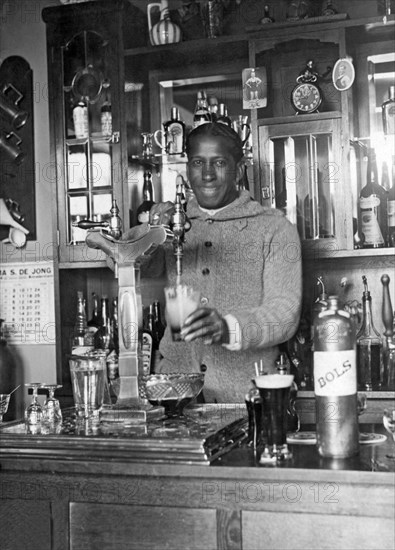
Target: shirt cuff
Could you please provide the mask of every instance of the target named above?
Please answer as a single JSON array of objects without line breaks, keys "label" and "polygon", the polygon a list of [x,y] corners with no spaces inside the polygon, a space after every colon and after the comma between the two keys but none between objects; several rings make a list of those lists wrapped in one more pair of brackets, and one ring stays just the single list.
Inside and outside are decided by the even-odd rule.
[{"label": "shirt cuff", "polygon": [[237,318],[230,314],[224,316],[224,319],[228,327],[229,335],[229,343],[222,345],[227,349],[231,351],[237,351],[241,350],[242,346],[241,338],[242,336],[241,332],[241,328]]}]

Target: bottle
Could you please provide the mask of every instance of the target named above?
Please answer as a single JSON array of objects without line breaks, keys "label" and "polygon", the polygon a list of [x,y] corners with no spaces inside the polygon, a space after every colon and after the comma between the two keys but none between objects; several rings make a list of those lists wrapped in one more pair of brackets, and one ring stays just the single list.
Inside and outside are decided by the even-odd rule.
[{"label": "bottle", "polygon": [[389,174],[388,165],[386,161],[382,161],[381,181],[381,187],[387,192],[389,191],[390,187],[390,179]]},{"label": "bottle", "polygon": [[[297,412],[295,406],[297,394],[298,387],[295,381],[293,381],[291,387],[289,397],[289,401],[287,405],[287,431],[291,432],[295,432],[299,431],[300,427],[300,420]],[[275,363],[278,374],[291,374],[291,368],[290,363],[285,353],[281,353]]]},{"label": "bottle", "polygon": [[392,185],[388,191],[387,202],[387,246],[391,247],[395,247],[395,155],[392,158]]},{"label": "bottle", "polygon": [[357,335],[357,353],[358,375],[358,389],[362,391],[375,391],[381,389],[382,342],[379,332],[375,329],[372,316],[371,306],[372,302],[370,293],[368,289],[367,279],[364,275],[362,278],[364,286],[364,290],[362,298],[363,312],[362,324]]},{"label": "bottle", "polygon": [[153,328],[153,316],[152,311],[150,306],[147,316],[146,322],[142,332],[142,344],[141,348],[143,371],[143,378],[147,377],[152,371],[153,364],[154,360],[154,345],[152,332]]},{"label": "bottle", "polygon": [[94,327],[99,328],[100,324],[99,306],[98,297],[96,293],[92,291],[92,314],[91,319],[87,322],[88,327]]},{"label": "bottle", "polygon": [[[6,336],[6,332],[3,325],[4,320],[0,318],[0,393],[9,393],[16,388],[19,382],[20,373],[17,367],[18,364],[17,359],[13,351],[12,352],[13,346],[8,345]],[[4,420],[13,420],[17,418],[17,411],[19,403],[17,403],[16,394],[14,394],[10,399],[7,413],[5,413]]]},{"label": "bottle", "polygon": [[170,120],[164,123],[164,127],[166,143],[166,154],[171,155],[183,154],[185,151],[185,146],[186,130],[184,122],[180,120],[178,108],[173,106],[171,109],[171,115]]},{"label": "bottle", "polygon": [[208,106],[211,117],[211,122],[215,122],[217,121],[218,113],[218,100],[216,96],[209,96],[208,99]]},{"label": "bottle", "polygon": [[101,299],[100,327],[94,335],[94,347],[97,349],[101,349],[109,351],[113,348],[113,344],[111,341],[111,333],[110,320],[109,313],[108,300],[107,296],[103,296]]},{"label": "bottle", "polygon": [[193,127],[195,128],[201,124],[212,122],[212,118],[208,106],[206,93],[203,89],[197,93],[197,101],[194,114],[193,121]]},{"label": "bottle", "polygon": [[77,309],[74,326],[73,335],[72,348],[73,352],[76,348],[83,347],[93,347],[93,342],[88,330],[84,297],[82,291],[77,291]]},{"label": "bottle", "polygon": [[113,344],[114,349],[117,354],[119,353],[119,347],[118,324],[118,298],[114,297],[112,301],[112,311],[110,321],[111,340]]},{"label": "bottle", "polygon": [[383,102],[382,107],[382,116],[384,135],[395,135],[395,86],[390,86],[389,91],[389,98]]},{"label": "bottle", "polygon": [[109,82],[104,80],[103,85],[105,89],[105,99],[101,107],[101,132],[103,136],[112,136],[112,113],[111,104],[108,98],[108,92]]},{"label": "bottle", "polygon": [[273,23],[274,21],[274,20],[270,15],[269,7],[270,6],[266,5],[264,7],[264,16],[260,21],[261,24]]},{"label": "bottle", "polygon": [[382,320],[384,328],[384,336],[385,348],[383,351],[383,388],[389,391],[395,391],[395,342],[393,337],[394,335],[394,318],[389,288],[390,278],[387,274],[383,274],[381,278],[381,282],[383,286],[382,305]]},{"label": "bottle", "polygon": [[346,458],[356,455],[359,451],[359,437],[357,403],[357,383],[355,341],[349,313],[339,310],[338,296],[329,296],[327,309],[319,313],[314,328],[314,388],[316,404],[316,426],[318,451],[321,456],[333,458]]},{"label": "bottle", "polygon": [[87,103],[84,98],[81,98],[76,104],[73,109],[73,117],[75,136],[78,139],[83,139],[89,137],[89,131],[88,110]]},{"label": "bottle", "polygon": [[225,104],[220,102],[219,106],[219,110],[217,120],[218,123],[222,123],[227,125],[231,127],[232,123],[230,118],[227,113],[227,109]]},{"label": "bottle", "polygon": [[164,334],[165,328],[162,322],[161,313],[161,307],[159,301],[154,301],[152,306],[153,312],[152,310],[153,318],[153,332],[152,332],[155,345],[156,349],[158,349],[161,340]]},{"label": "bottle", "polygon": [[386,235],[387,215],[386,211],[387,207],[387,193],[378,183],[376,159],[375,151],[371,147],[368,151],[367,180],[366,185],[361,189],[359,202],[360,210],[360,219],[362,238],[364,248],[376,248],[383,247],[385,243],[384,238]]},{"label": "bottle", "polygon": [[153,195],[152,176],[151,171],[147,170],[144,172],[143,195],[143,200],[137,209],[137,223],[140,224],[144,223],[148,223],[149,219],[149,214],[150,210],[154,204]]}]

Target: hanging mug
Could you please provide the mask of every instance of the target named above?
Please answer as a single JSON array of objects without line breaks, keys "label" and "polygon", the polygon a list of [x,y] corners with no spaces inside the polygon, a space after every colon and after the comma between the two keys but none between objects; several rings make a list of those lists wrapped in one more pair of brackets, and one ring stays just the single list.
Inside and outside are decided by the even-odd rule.
[{"label": "hanging mug", "polygon": [[162,153],[164,153],[168,152],[168,146],[166,134],[164,130],[158,129],[160,130],[156,130],[153,134],[154,140],[157,146],[161,149]]},{"label": "hanging mug", "polygon": [[[20,108],[18,104],[23,97],[23,95],[11,84],[9,83],[2,88],[0,95],[0,112],[3,117],[16,129],[20,128],[25,124],[28,117],[28,113]],[[16,98],[12,100],[7,94],[11,89],[15,94]]]},{"label": "hanging mug", "polygon": [[19,165],[23,162],[25,158],[25,154],[21,150],[19,146],[22,142],[19,136],[13,132],[6,133],[8,134],[2,133],[0,136],[0,151],[6,154],[10,159],[13,162],[17,165]]},{"label": "hanging mug", "polygon": [[[162,3],[152,3],[148,4],[147,9],[148,22],[150,42],[153,46],[171,43],[176,43],[181,41],[181,31],[179,26],[172,22],[170,18],[167,0],[162,0]],[[151,10],[155,7],[159,8],[160,12],[160,20],[156,24],[152,25]]]}]

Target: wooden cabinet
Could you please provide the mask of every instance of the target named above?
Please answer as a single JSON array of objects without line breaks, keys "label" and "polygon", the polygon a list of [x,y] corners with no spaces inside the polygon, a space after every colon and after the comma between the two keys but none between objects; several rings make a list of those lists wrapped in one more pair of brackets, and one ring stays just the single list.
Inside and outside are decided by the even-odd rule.
[{"label": "wooden cabinet", "polygon": [[[53,193],[54,206],[57,212],[57,234],[60,264],[87,263],[105,259],[102,253],[88,248],[85,244],[85,230],[74,227],[73,223],[85,219],[104,221],[109,218],[112,199],[116,199],[122,218],[126,220],[123,184],[126,172],[121,144],[125,141],[124,126],[122,12],[125,2],[117,1],[110,5],[104,2],[44,9],[42,15],[47,25],[47,41],[50,119],[51,123],[51,156],[56,188]],[[102,123],[102,112],[111,104],[112,125],[105,127]]]}]

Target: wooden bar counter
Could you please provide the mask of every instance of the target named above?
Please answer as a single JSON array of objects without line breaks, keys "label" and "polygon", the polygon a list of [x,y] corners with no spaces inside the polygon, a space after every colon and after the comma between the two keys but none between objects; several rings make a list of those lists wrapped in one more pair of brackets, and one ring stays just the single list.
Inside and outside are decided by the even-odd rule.
[{"label": "wooden bar counter", "polygon": [[[265,467],[257,464],[253,451],[242,441],[210,463],[188,458],[187,443],[184,457],[178,444],[169,444],[169,454],[161,453],[161,439],[145,438],[147,452],[136,453],[133,441],[110,430],[108,434],[77,434],[27,435],[19,423],[5,423],[0,431],[0,545],[3,550],[42,550],[167,549],[172,550],[251,549],[394,549],[394,461],[385,456],[395,449],[390,437],[384,442],[361,444],[359,456],[346,460],[329,460],[320,458],[314,444],[292,444],[293,459],[279,467]],[[360,424],[360,432],[378,439],[386,430],[378,423]],[[303,425],[303,430],[315,428]]]}]

